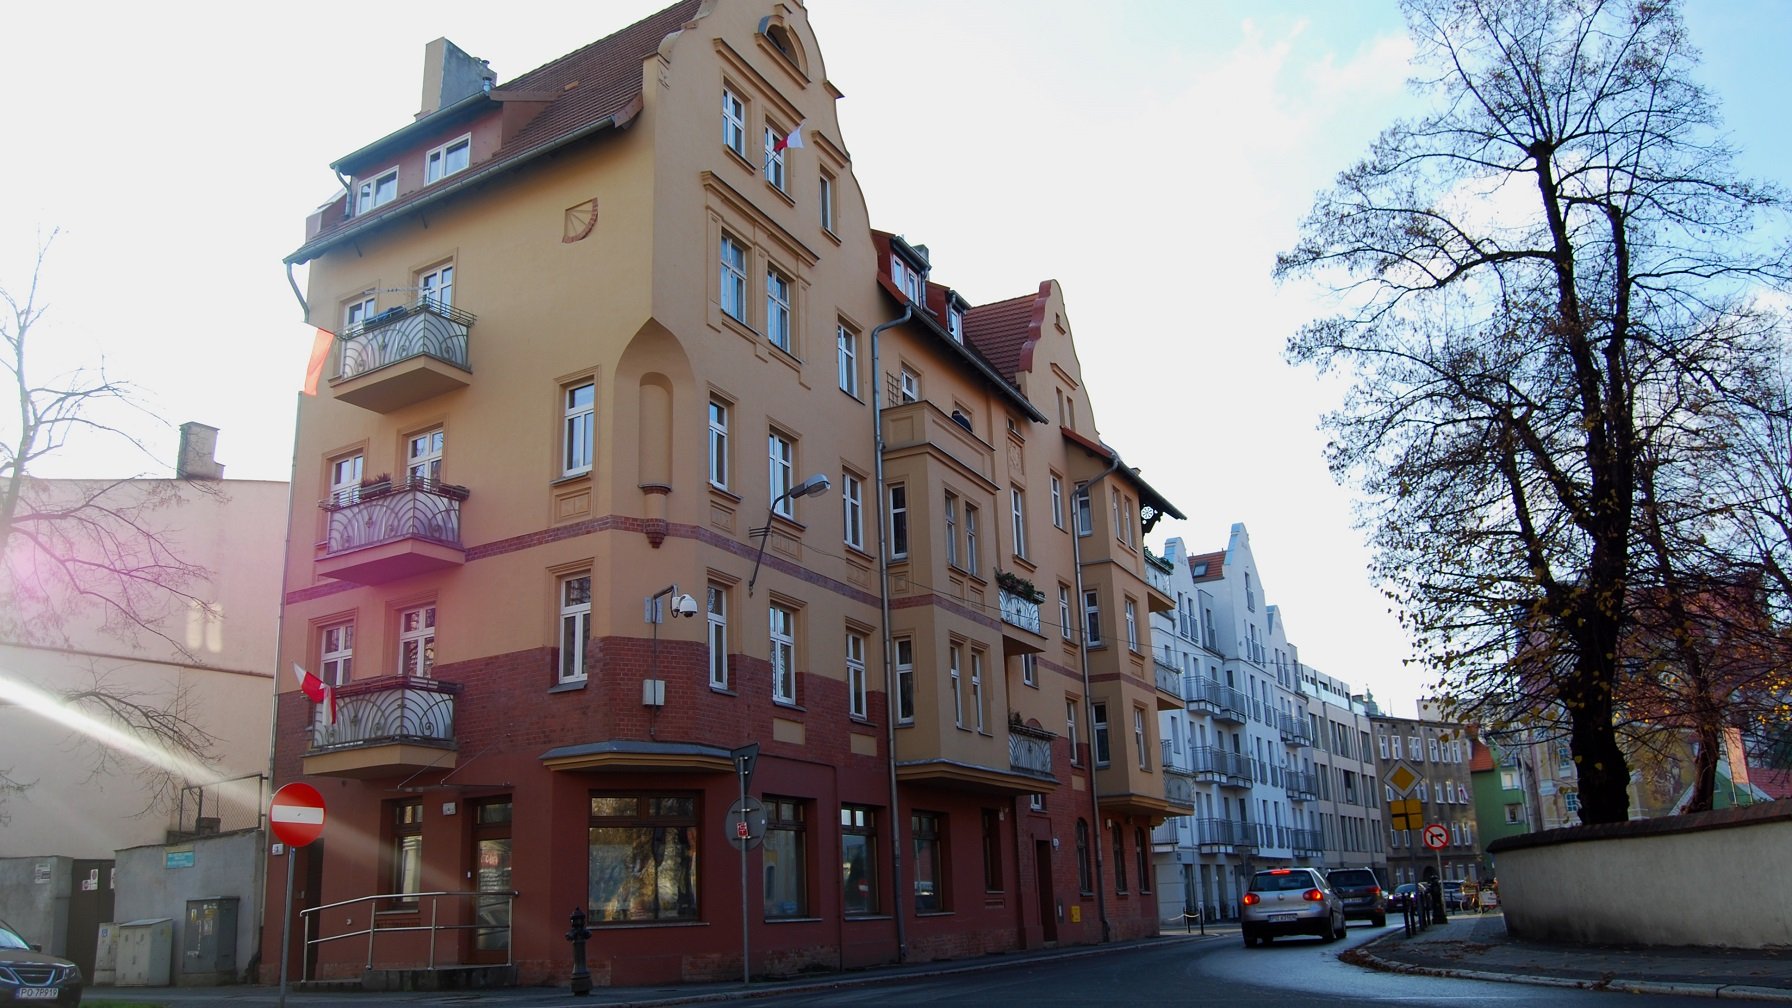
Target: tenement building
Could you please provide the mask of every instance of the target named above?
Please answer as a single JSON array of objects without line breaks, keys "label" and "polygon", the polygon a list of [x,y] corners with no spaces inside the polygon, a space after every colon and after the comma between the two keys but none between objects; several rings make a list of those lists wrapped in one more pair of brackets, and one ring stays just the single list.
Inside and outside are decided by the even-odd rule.
[{"label": "tenement building", "polygon": [[1474,796],[1471,784],[1471,738],[1462,725],[1438,720],[1435,705],[1421,700],[1418,718],[1399,718],[1376,713],[1372,718],[1378,767],[1388,810],[1388,866],[1393,884],[1439,879],[1453,880],[1478,879],[1480,866]]},{"label": "tenement building", "polygon": [[[1053,281],[1009,299],[979,302],[932,276],[927,247],[872,228],[803,4],[687,0],[507,82],[444,39],[428,46],[420,113],[332,164],[346,187],[312,217],[289,265],[307,267],[306,313],[327,339],[322,383],[300,407],[280,654],[320,680],[308,694],[281,677],[274,783],[310,782],[328,802],[322,840],[275,856],[266,872],[274,907],[291,857],[300,914],[290,930],[295,979],[483,968],[519,985],[564,982],[572,969],[569,910],[582,914],[596,985],[713,980],[1131,938],[1157,929],[1151,829],[1193,807],[1162,759],[1157,713],[1182,702],[1152,671],[1149,616],[1175,604],[1148,576],[1142,538],[1160,515],[1181,515],[1098,435],[1061,291]],[[269,913],[264,948],[279,949],[280,914]]]}]

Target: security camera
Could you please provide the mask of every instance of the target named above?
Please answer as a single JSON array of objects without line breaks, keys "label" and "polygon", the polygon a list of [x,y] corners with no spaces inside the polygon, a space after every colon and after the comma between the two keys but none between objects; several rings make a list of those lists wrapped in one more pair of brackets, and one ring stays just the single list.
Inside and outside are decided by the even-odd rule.
[{"label": "security camera", "polygon": [[698,612],[698,604],[691,594],[682,594],[672,599],[672,611],[674,616],[694,617]]}]

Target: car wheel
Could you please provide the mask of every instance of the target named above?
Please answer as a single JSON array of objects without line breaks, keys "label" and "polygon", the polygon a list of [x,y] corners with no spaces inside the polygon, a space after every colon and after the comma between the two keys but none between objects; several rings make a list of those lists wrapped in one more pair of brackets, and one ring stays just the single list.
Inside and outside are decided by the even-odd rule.
[{"label": "car wheel", "polygon": [[1371,923],[1375,927],[1383,927],[1386,925],[1387,921],[1385,914],[1373,916]]},{"label": "car wheel", "polygon": [[1246,948],[1255,948],[1261,940],[1251,933],[1247,932],[1243,934],[1243,943]]},{"label": "car wheel", "polygon": [[1335,939],[1342,939],[1347,936],[1348,926],[1348,922],[1347,918],[1340,916],[1338,920],[1338,926],[1335,935]]}]

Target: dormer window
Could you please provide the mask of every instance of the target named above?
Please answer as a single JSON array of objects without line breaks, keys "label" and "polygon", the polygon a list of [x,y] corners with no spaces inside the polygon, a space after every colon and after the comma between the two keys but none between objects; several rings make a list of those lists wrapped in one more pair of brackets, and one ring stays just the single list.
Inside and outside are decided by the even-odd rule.
[{"label": "dormer window", "polygon": [[466,169],[470,163],[470,136],[464,136],[428,152],[425,159],[426,175],[426,183],[432,183],[447,176]]},{"label": "dormer window", "polygon": [[396,198],[398,182],[398,169],[394,167],[360,183],[356,208],[356,214],[365,213]]},{"label": "dormer window", "polygon": [[961,309],[955,305],[948,308],[948,329],[953,339],[960,344],[964,344],[964,315]]},{"label": "dormer window", "polygon": [[891,259],[891,276],[893,281],[909,300],[919,305],[924,303],[922,287],[923,283],[921,274],[900,257],[893,255]]}]

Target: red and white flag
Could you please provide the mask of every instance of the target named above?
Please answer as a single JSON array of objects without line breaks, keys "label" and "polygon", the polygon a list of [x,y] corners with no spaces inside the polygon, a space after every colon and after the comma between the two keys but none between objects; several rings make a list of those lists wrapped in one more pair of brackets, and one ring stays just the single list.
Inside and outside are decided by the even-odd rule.
[{"label": "red and white flag", "polygon": [[802,132],[806,124],[806,120],[797,125],[788,135],[774,143],[773,154],[778,153],[788,149],[805,147]]},{"label": "red and white flag", "polygon": [[292,667],[295,675],[299,678],[302,690],[309,699],[323,707],[324,721],[325,725],[334,725],[336,721],[336,698],[334,688],[323,680],[302,668],[298,663],[294,662]]},{"label": "red and white flag", "polygon": [[314,343],[307,368],[306,379],[303,389],[304,394],[314,397],[317,393],[322,373],[330,355],[335,334],[319,327],[314,338]]}]

